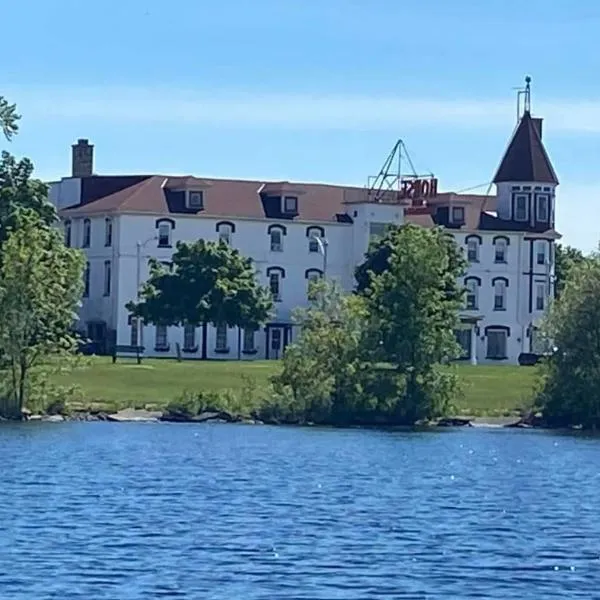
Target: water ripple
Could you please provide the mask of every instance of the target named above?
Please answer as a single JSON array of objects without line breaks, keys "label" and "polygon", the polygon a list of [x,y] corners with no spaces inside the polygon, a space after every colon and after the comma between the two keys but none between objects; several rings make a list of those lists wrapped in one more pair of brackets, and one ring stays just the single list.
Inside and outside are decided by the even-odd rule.
[{"label": "water ripple", "polygon": [[68,423],[0,427],[0,458],[3,469],[0,491],[0,597],[15,600],[86,599],[129,600],[163,598],[271,600],[468,599],[591,598],[600,586],[600,522],[597,499],[600,491],[600,439],[484,429],[416,434],[238,426],[199,425],[190,427]]}]

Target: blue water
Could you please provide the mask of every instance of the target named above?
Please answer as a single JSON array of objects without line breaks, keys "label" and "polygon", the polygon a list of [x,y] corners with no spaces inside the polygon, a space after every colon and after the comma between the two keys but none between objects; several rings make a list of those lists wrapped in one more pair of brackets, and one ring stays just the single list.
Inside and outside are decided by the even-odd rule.
[{"label": "blue water", "polygon": [[533,599],[598,597],[600,586],[600,439],[518,431],[469,429],[415,434],[227,425],[108,424],[100,423],[32,424],[0,427],[0,598],[8,600],[124,600],[166,598],[219,599],[429,599],[498,598]]}]

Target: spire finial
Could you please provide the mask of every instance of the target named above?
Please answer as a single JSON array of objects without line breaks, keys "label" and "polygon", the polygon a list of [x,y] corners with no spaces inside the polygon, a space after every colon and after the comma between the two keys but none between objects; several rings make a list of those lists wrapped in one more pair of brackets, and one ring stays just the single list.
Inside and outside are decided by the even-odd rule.
[{"label": "spire finial", "polygon": [[530,113],[531,103],[531,91],[530,87],[531,81],[531,77],[526,75],[525,80],[526,86],[525,84],[524,103],[524,110],[526,113]]}]

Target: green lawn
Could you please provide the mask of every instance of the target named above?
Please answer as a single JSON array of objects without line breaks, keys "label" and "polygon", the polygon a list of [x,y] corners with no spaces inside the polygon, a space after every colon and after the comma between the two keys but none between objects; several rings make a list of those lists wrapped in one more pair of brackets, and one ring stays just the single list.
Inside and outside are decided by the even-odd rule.
[{"label": "green lawn", "polygon": [[[76,384],[81,387],[85,400],[82,405],[108,409],[148,405],[163,406],[185,391],[218,391],[229,390],[240,393],[246,386],[245,378],[251,378],[259,388],[267,384],[269,377],[279,369],[279,364],[273,361],[232,362],[218,361],[184,361],[180,363],[174,360],[146,359],[139,366],[132,360],[119,360],[114,366],[109,358],[95,356],[88,366],[78,368],[70,374],[58,377],[57,382],[64,384]],[[459,369],[464,389],[464,397],[456,402],[459,413],[473,416],[509,414],[518,410],[531,398],[535,375],[535,369],[525,367],[460,365]]]}]

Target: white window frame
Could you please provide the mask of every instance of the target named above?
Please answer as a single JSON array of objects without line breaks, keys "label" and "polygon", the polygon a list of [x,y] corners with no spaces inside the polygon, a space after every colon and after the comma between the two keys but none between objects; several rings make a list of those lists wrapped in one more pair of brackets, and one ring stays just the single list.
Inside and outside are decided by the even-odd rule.
[{"label": "white window frame", "polygon": [[233,233],[231,225],[227,223],[220,223],[218,227],[218,237],[219,241],[228,245],[232,245],[232,237]]},{"label": "white window frame", "polygon": [[204,209],[204,192],[200,190],[191,190],[187,192],[187,207],[191,209]]},{"label": "white window frame", "polygon": [[494,242],[494,262],[497,264],[506,264],[508,261],[508,241],[504,238],[497,238]]},{"label": "white window frame", "polygon": [[[521,222],[525,222],[529,220],[529,195],[525,193],[516,193],[513,195],[514,201],[514,220]],[[519,199],[524,200],[524,214],[519,217]]]},{"label": "white window frame", "polygon": [[[486,334],[486,358],[491,359],[495,359],[499,360],[506,359],[508,355],[508,333],[505,329],[497,328],[499,329],[489,328]],[[498,335],[502,337],[502,347],[499,348],[504,350],[504,352],[497,352],[492,354],[490,351],[490,342],[493,335]]]},{"label": "white window frame", "polygon": [[161,324],[155,325],[155,345],[156,349],[160,350],[164,350],[169,348],[168,337],[168,326]]},{"label": "white window frame", "polygon": [[[535,241],[536,247],[536,265],[546,265],[547,263],[546,242],[542,241]],[[540,258],[542,259],[540,263]]]},{"label": "white window frame", "polygon": [[168,248],[172,246],[172,226],[168,221],[163,221],[158,224],[157,244],[159,248]]},{"label": "white window frame", "polygon": [[192,324],[185,324],[183,330],[183,350],[193,350],[197,347],[196,342],[196,326]]},{"label": "white window frame", "polygon": [[105,260],[104,263],[104,283],[103,281],[104,290],[103,295],[108,298],[111,294],[112,282],[112,264],[110,260]]},{"label": "white window frame", "polygon": [[105,220],[105,247],[112,247],[113,229],[113,220],[108,216]]},{"label": "white window frame", "polygon": [[[278,227],[275,227],[271,229],[269,236],[270,236],[270,252],[283,252],[283,238],[284,234],[282,229]],[[276,241],[277,235],[278,237],[278,241]]]},{"label": "white window frame", "polygon": [[[536,220],[542,222],[548,222],[550,219],[550,196],[547,194],[536,194],[535,198],[536,206]],[[542,205],[542,201],[545,201],[545,207],[546,211],[545,218],[540,217],[540,208]]]},{"label": "white window frame", "polygon": [[296,214],[298,211],[298,196],[284,196],[283,205],[284,213],[289,214]]},{"label": "white window frame", "polygon": [[82,248],[91,248],[91,221],[89,218],[85,218],[82,225],[83,229],[82,230]]},{"label": "white window frame", "polygon": [[451,222],[455,224],[465,224],[465,219],[466,212],[464,206],[453,206],[451,209]]},{"label": "white window frame", "polygon": [[[505,281],[501,279],[497,279],[493,284],[494,288],[494,311],[502,311],[506,310],[507,306],[507,295],[506,293],[507,289],[507,285]],[[501,298],[501,302],[497,302],[497,298]]]},{"label": "white window frame", "polygon": [[219,352],[226,352],[228,349],[228,328],[226,324],[218,324],[215,328],[215,350]]},{"label": "white window frame", "polygon": [[467,239],[467,258],[468,262],[475,263],[479,262],[479,258],[480,246],[479,240],[474,238]]},{"label": "white window frame", "polygon": [[256,351],[255,336],[256,330],[247,328],[243,330],[242,343],[242,351],[245,353],[252,353]]},{"label": "white window frame", "polygon": [[[466,310],[478,310],[479,304],[479,282],[475,279],[471,278],[466,281],[465,285],[466,289],[465,300],[465,304]],[[474,302],[470,302],[470,298],[472,298]]]},{"label": "white window frame", "polygon": [[544,311],[546,307],[546,285],[541,282],[536,282],[535,307],[535,311]]},{"label": "white window frame", "polygon": [[282,274],[278,270],[274,270],[269,273],[269,288],[275,302],[281,302],[282,297],[281,292],[281,284]]}]

